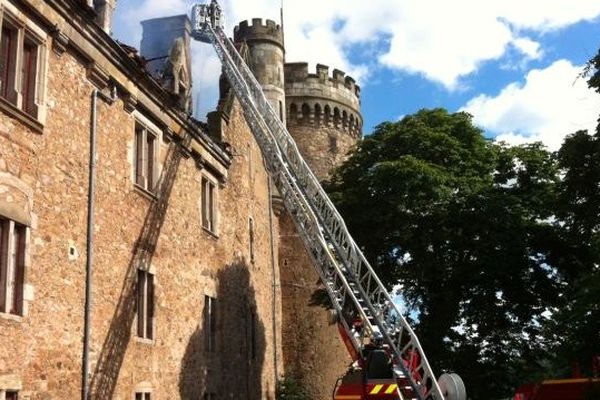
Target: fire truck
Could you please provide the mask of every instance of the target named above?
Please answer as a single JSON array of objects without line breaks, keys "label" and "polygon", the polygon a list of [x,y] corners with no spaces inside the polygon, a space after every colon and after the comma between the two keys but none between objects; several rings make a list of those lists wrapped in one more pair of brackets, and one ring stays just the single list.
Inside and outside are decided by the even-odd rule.
[{"label": "fire truck", "polygon": [[415,333],[351,236],[342,218],[301,155],[296,144],[263,92],[262,88],[234,44],[224,33],[222,9],[216,0],[212,0],[210,4],[197,4],[192,9],[192,35],[196,40],[211,44],[219,57],[225,74],[241,106],[245,118],[261,150],[270,176],[310,255],[337,315],[340,335],[354,361],[350,369],[336,387],[334,393],[334,400],[466,400],[466,390],[460,377],[455,374],[445,374],[437,381]]}]

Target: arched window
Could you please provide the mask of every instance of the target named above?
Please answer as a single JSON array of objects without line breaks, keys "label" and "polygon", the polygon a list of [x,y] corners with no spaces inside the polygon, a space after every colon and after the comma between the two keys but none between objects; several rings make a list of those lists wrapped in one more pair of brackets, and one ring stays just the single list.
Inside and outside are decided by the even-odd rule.
[{"label": "arched window", "polygon": [[342,114],[342,127],[344,130],[348,128],[348,113],[344,110]]},{"label": "arched window", "polygon": [[302,118],[306,120],[309,117],[310,113],[310,108],[308,104],[304,103],[302,106]]},{"label": "arched window", "polygon": [[296,104],[294,103],[293,102],[290,106],[290,120],[296,120],[298,116],[298,108]]},{"label": "arched window", "polygon": [[336,107],[334,108],[333,117],[334,127],[339,127],[341,119],[340,112],[340,110]]},{"label": "arched window", "polygon": [[315,121],[318,127],[321,123],[322,115],[322,110],[320,105],[316,103],[315,108]]},{"label": "arched window", "polygon": [[331,109],[329,105],[326,105],[324,109],[325,117],[324,116],[325,125],[328,126],[330,125],[331,121]]}]

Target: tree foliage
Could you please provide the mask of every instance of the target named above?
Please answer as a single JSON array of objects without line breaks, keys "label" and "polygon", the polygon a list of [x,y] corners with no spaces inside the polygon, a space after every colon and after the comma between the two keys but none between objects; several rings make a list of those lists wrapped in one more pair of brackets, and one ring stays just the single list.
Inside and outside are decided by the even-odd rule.
[{"label": "tree foliage", "polygon": [[[463,375],[473,400],[508,397],[517,386],[544,378],[568,377],[573,362],[590,374],[591,358],[600,352],[600,125],[596,133],[578,132],[568,137],[559,152],[552,153],[539,143],[515,146],[487,141],[466,113],[449,113],[443,109],[422,110],[395,123],[387,122],[380,125],[358,147],[335,173],[327,188],[357,239],[385,283],[391,288],[399,285],[429,359],[437,370],[451,370]],[[591,63],[589,85],[600,93],[600,53]]]},{"label": "tree foliage", "polygon": [[300,381],[290,376],[286,376],[278,381],[276,391],[276,400],[312,400],[307,391],[302,385]]},{"label": "tree foliage", "polygon": [[438,369],[453,370],[464,376],[475,399],[500,397],[513,389],[520,374],[531,365],[521,362],[522,354],[538,354],[535,340],[540,334],[543,315],[557,301],[558,281],[547,265],[550,245],[558,240],[551,219],[558,172],[550,154],[540,144],[512,147],[487,141],[466,112],[451,114],[441,109],[421,111],[398,122],[381,124],[359,147],[336,173],[328,188],[357,239],[382,278],[390,287],[399,283],[404,297],[417,319],[418,333],[430,359]]},{"label": "tree foliage", "polygon": [[[547,330],[547,335],[558,358],[579,364],[583,372],[589,375],[592,371],[589,360],[592,355],[600,355],[600,122],[595,133],[580,131],[568,136],[557,154],[557,162],[563,177],[558,187],[558,198],[556,213],[560,226],[562,251],[557,252],[554,263],[562,274],[564,288],[561,307],[557,311]],[[589,68],[592,72],[588,82],[590,87],[600,94],[600,52],[589,62]]]}]

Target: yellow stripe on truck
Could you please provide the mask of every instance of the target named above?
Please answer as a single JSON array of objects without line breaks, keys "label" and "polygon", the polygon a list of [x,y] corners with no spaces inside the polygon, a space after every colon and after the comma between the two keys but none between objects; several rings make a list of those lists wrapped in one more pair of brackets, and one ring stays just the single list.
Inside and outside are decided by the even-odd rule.
[{"label": "yellow stripe on truck", "polygon": [[397,385],[395,384],[391,384],[385,392],[385,394],[391,394],[395,392],[397,388]]},{"label": "yellow stripe on truck", "polygon": [[376,385],[375,385],[373,389],[372,389],[370,393],[371,395],[378,394],[384,386],[383,384],[378,384]]}]

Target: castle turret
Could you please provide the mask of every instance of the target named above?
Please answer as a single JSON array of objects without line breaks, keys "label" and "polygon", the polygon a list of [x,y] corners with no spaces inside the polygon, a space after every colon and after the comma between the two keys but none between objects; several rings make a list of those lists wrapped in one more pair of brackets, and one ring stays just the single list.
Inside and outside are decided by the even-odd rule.
[{"label": "castle turret", "polygon": [[247,20],[242,22],[234,28],[234,41],[239,44],[244,42],[248,45],[249,51],[249,65],[259,83],[260,83],[267,98],[278,113],[282,121],[285,123],[286,98],[284,90],[284,62],[285,52],[282,28],[273,21],[268,19],[263,25],[263,20],[259,18],[255,18],[250,25]]},{"label": "castle turret", "polygon": [[329,67],[319,64],[316,68],[316,73],[309,73],[308,63],[287,63],[285,67],[285,87],[287,106],[287,115],[288,129],[298,145],[301,152],[311,168],[320,180],[327,179],[332,169],[341,164],[349,151],[362,136],[362,126],[363,122],[360,110],[360,89],[353,79],[340,70],[335,69],[330,77]]},{"label": "castle turret", "polygon": [[[279,253],[279,262],[281,274],[283,321],[283,352],[286,372],[300,379],[314,399],[329,398],[337,378],[343,374],[351,360],[339,336],[336,324],[332,323],[330,314],[322,307],[311,307],[323,293],[323,287],[309,255],[306,251],[289,214],[283,213],[280,218],[281,243]],[[360,89],[352,78],[348,77],[340,70],[333,70],[331,77],[327,66],[317,64],[316,73],[309,73],[308,63],[290,63],[285,65],[285,88],[287,108],[287,127],[297,144],[300,151],[319,180],[326,180],[334,168],[343,162],[348,152],[361,138],[363,121],[360,111]]]}]

